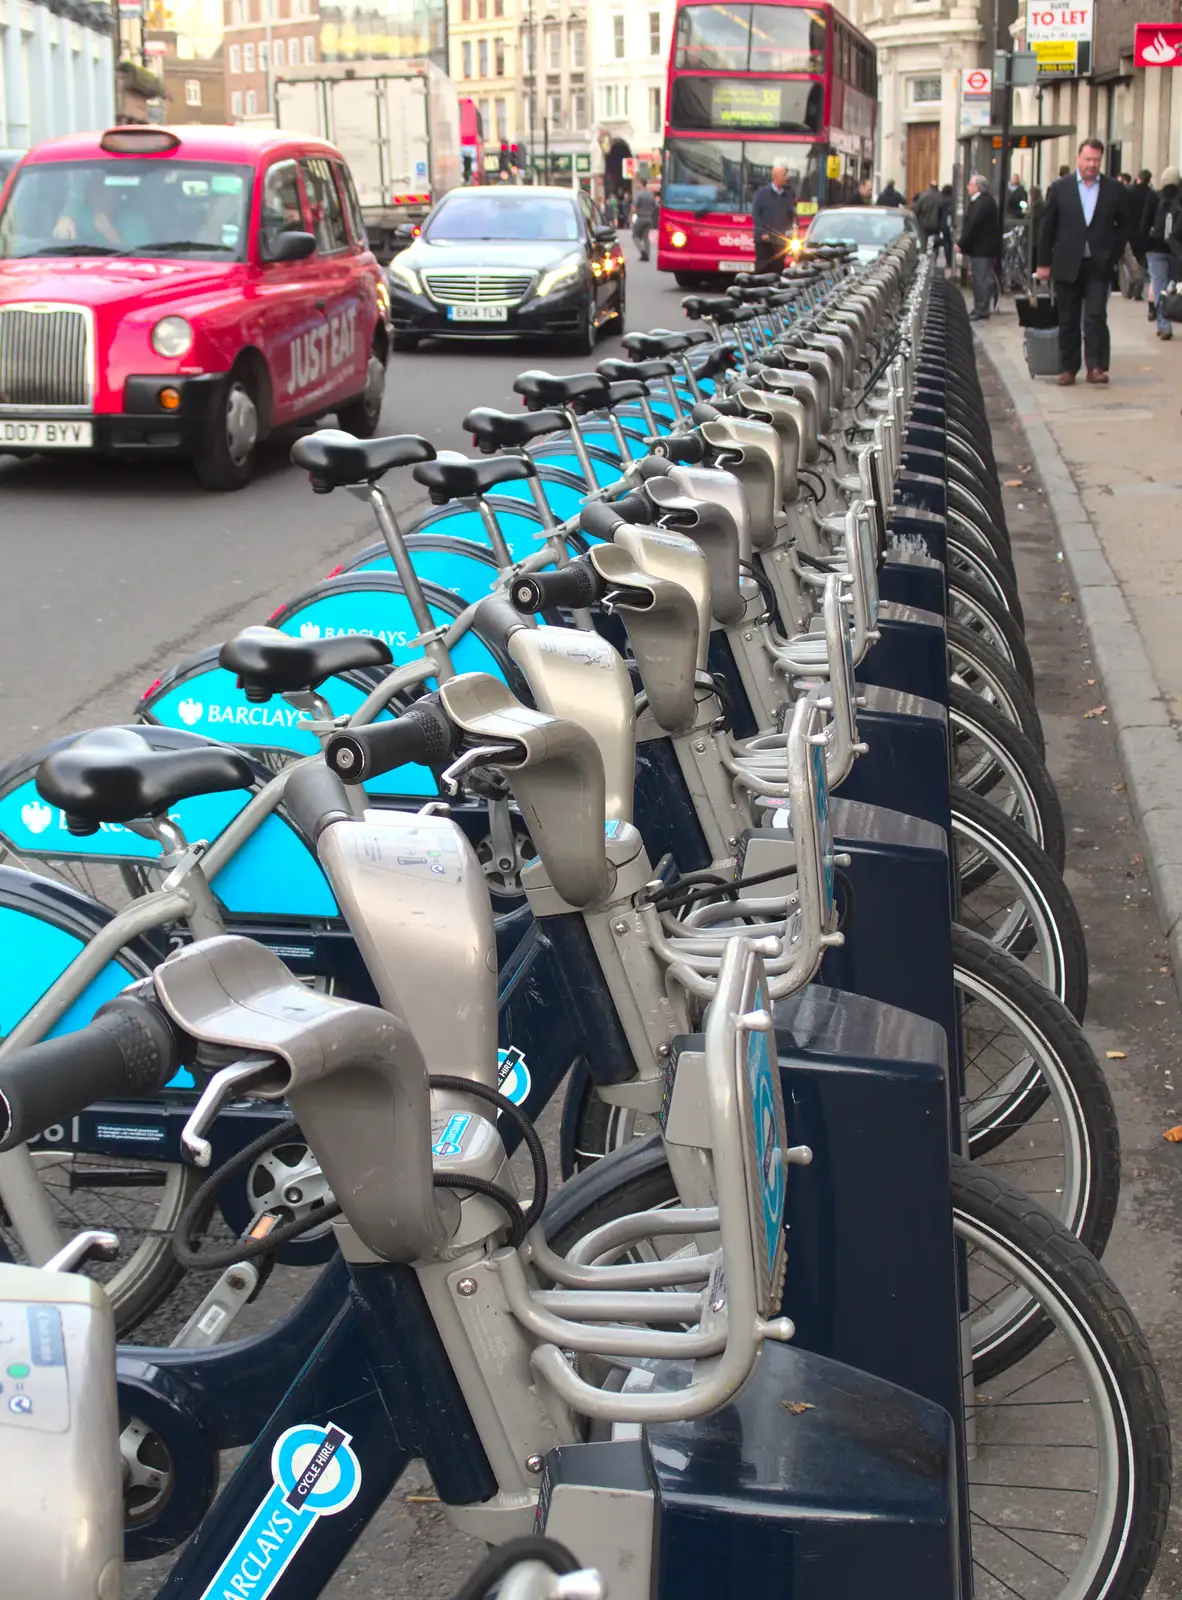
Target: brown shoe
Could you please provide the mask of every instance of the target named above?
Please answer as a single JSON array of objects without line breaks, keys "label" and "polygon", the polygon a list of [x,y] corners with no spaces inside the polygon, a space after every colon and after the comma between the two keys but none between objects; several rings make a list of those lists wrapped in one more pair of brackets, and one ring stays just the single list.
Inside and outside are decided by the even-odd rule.
[{"label": "brown shoe", "polygon": [[1109,383],[1109,376],[1107,371],[1103,369],[1089,369],[1086,376],[1086,381],[1091,384],[1098,384],[1105,385]]},{"label": "brown shoe", "polygon": [[1059,386],[1065,387],[1072,386],[1076,383],[1076,374],[1074,373],[1065,371],[1060,373],[1057,381]]}]

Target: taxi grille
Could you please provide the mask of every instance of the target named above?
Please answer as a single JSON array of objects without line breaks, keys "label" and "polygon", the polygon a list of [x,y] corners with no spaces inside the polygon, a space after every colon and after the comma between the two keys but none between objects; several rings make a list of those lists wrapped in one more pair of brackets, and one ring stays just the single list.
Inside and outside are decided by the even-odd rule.
[{"label": "taxi grille", "polygon": [[432,272],[424,275],[424,281],[431,298],[445,304],[468,305],[515,304],[525,296],[533,280],[533,274],[510,271],[500,272]]},{"label": "taxi grille", "polygon": [[89,359],[90,317],[82,308],[8,306],[0,308],[0,407],[87,408],[91,405],[90,363]]}]

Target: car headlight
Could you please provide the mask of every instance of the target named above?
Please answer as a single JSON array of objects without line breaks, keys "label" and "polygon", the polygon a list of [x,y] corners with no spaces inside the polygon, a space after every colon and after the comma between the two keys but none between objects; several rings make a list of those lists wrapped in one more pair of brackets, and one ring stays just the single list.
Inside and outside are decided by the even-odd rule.
[{"label": "car headlight", "polygon": [[423,291],[418,275],[414,269],[400,258],[395,256],[389,264],[388,271],[392,278],[416,295],[421,295]]},{"label": "car headlight", "polygon": [[543,274],[537,286],[536,293],[539,297],[545,296],[560,288],[566,288],[577,279],[582,269],[582,256],[577,252],[572,252]]},{"label": "car headlight", "polygon": [[163,357],[173,359],[182,357],[188,353],[194,343],[194,330],[188,320],[180,316],[172,315],[159,320],[151,331],[150,342],[154,351]]},{"label": "car headlight", "polygon": [[677,229],[669,235],[669,243],[671,248],[678,249],[684,248],[688,242],[688,238],[684,231]]}]

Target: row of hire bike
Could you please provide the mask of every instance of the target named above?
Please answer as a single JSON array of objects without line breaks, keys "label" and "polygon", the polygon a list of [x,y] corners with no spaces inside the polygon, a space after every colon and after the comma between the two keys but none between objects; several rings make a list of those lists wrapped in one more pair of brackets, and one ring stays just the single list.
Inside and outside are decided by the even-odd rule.
[{"label": "row of hire bike", "polygon": [[[785,273],[685,301],[687,329],[628,336],[630,357],[582,374],[521,373],[522,411],[472,410],[470,458],[411,434],[365,440],[323,429],[292,448],[317,494],[342,490],[368,505],[382,537],[259,625],[165,673],[124,724],[57,739],[1,770],[0,1187],[5,1256],[0,1272],[0,1569],[17,1600],[117,1600],[122,1561],[180,1552],[159,1594],[184,1600],[317,1596],[414,1458],[422,1459],[453,1525],[500,1550],[504,1593],[641,1600],[743,1589],[809,1600],[1129,1600],[1145,1591],[1162,1542],[1171,1485],[1168,1418],[1150,1350],[1100,1261],[1118,1202],[1120,1143],[1106,1079],[1081,1030],[1088,969],[1081,923],[1063,882],[1064,820],[1047,768],[998,480],[962,299],[904,239],[867,266],[821,249]],[[278,1263],[307,1272],[299,1305],[247,1337],[234,1324]],[[402,527],[381,481],[408,468],[431,508]],[[552,1100],[562,1182],[553,1188],[536,1122]],[[171,1310],[171,1344],[122,1343],[136,1326]],[[246,1448],[219,1494],[219,1453]]]}]

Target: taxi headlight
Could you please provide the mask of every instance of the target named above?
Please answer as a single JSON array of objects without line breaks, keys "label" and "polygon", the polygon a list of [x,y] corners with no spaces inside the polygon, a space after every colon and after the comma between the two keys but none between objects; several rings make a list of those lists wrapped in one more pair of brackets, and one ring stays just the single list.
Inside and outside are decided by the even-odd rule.
[{"label": "taxi headlight", "polygon": [[415,295],[422,295],[423,291],[418,275],[413,267],[404,262],[400,257],[396,256],[392,259],[387,270],[392,278]]},{"label": "taxi headlight", "polygon": [[582,256],[577,252],[572,252],[543,274],[538,284],[536,292],[538,297],[543,297],[558,289],[567,287],[578,278],[582,265]]},{"label": "taxi headlight", "polygon": [[172,315],[164,318],[157,322],[151,331],[150,342],[153,350],[163,357],[173,359],[182,357],[188,353],[194,343],[194,330],[188,320],[180,316]]}]

